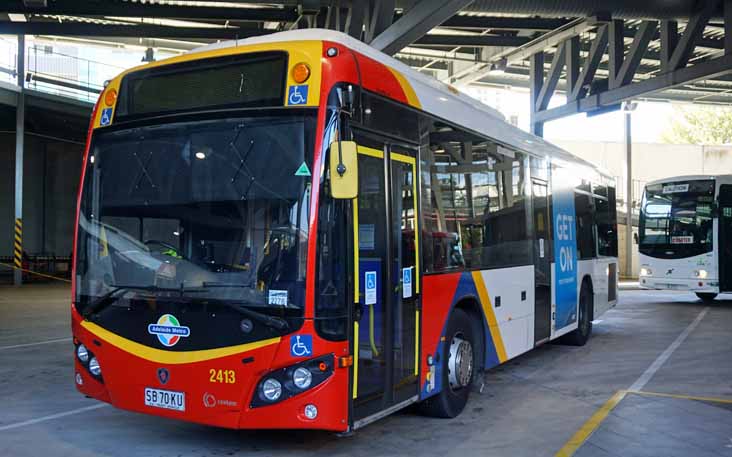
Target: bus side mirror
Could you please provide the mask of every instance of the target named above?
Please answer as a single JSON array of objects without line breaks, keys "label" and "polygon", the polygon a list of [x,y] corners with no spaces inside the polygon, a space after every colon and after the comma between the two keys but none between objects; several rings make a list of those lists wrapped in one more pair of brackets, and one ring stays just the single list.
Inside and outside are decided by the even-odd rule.
[{"label": "bus side mirror", "polygon": [[639,237],[637,232],[634,232],[633,235],[634,242],[635,244],[639,244]]},{"label": "bus side mirror", "polygon": [[358,171],[357,148],[355,141],[334,141],[330,147],[330,158],[329,165],[331,185],[331,194],[334,199],[355,199],[358,195]]}]

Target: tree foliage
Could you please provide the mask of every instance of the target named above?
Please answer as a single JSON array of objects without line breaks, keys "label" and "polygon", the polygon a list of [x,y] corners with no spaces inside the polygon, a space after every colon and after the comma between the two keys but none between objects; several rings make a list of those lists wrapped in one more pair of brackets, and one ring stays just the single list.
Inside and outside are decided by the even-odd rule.
[{"label": "tree foliage", "polygon": [[677,107],[675,115],[671,123],[661,137],[663,142],[673,144],[702,144],[709,145],[732,144],[732,110],[720,107],[697,107]]}]

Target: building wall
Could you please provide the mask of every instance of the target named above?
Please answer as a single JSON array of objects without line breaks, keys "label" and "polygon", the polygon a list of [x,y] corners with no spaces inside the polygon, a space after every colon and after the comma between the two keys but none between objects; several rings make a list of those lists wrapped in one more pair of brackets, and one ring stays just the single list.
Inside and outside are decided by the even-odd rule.
[{"label": "building wall", "polygon": [[[76,201],[83,150],[83,144],[57,141],[27,134],[25,140],[24,168],[23,231],[24,252],[31,255],[44,254],[68,257],[71,253]],[[15,135],[11,133],[0,133],[0,222],[0,256],[13,256],[15,156]]]},{"label": "building wall", "polygon": [[[652,143],[633,143],[632,148],[632,157],[633,178],[645,182],[677,175],[700,174],[716,174],[732,172],[732,146],[696,145],[675,145]],[[624,144],[619,142],[561,141],[553,141],[557,145],[603,168],[613,176],[623,176],[625,172],[625,159]]]}]

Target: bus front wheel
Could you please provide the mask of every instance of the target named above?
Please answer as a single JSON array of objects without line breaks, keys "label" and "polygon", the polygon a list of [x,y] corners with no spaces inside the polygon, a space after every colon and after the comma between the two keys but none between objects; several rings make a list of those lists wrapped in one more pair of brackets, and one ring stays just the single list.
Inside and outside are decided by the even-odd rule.
[{"label": "bus front wheel", "polygon": [[715,293],[695,293],[697,297],[706,303],[712,302],[716,297],[718,295]]},{"label": "bus front wheel", "polygon": [[475,378],[478,364],[478,345],[476,331],[469,314],[461,309],[455,309],[452,313],[447,327],[444,351],[440,361],[441,367],[441,390],[438,394],[423,401],[419,406],[421,412],[426,415],[445,418],[453,418],[459,415],[466,405],[473,382]]}]

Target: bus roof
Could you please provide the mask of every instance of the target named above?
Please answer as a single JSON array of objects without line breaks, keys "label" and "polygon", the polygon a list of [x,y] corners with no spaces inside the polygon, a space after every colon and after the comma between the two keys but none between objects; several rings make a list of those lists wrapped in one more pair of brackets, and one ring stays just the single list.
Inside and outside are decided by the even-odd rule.
[{"label": "bus roof", "polygon": [[[344,33],[325,29],[302,29],[277,33],[239,40],[223,41],[192,50],[191,53],[202,52],[222,48],[244,46],[262,43],[297,41],[329,41],[340,44],[383,64],[400,73],[411,85],[421,105],[421,109],[426,112],[525,152],[540,156],[555,158],[589,167],[608,178],[609,174],[598,167],[536,136],[506,122],[504,116],[496,110],[442,82],[421,73],[392,57],[387,55]],[[487,118],[496,121],[489,123]]]}]

